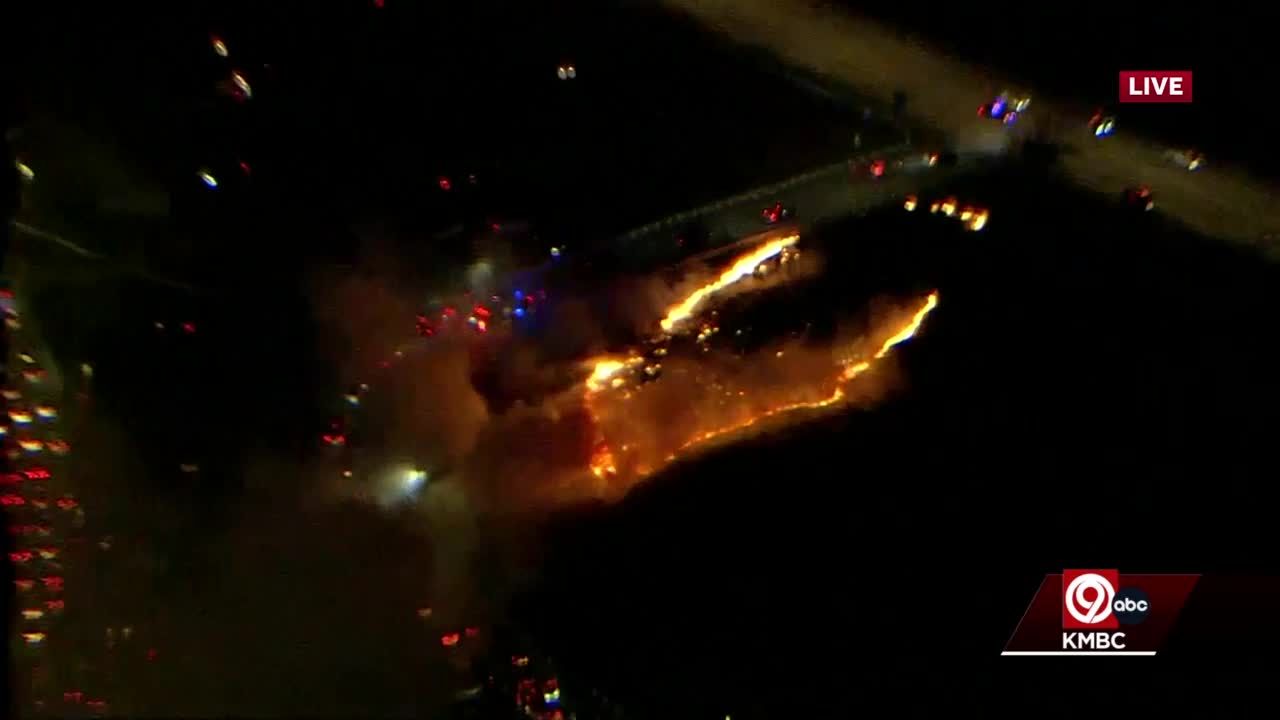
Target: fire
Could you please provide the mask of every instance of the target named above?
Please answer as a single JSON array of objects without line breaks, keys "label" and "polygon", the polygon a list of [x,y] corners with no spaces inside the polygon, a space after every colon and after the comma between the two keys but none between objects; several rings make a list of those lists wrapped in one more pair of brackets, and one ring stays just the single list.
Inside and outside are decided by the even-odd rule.
[{"label": "fire", "polygon": [[692,317],[694,311],[706,298],[738,281],[755,273],[760,264],[780,254],[783,250],[796,244],[800,236],[795,234],[773,240],[739,257],[714,281],[695,290],[680,302],[668,308],[667,315],[661,321],[661,328],[668,333],[679,323]]},{"label": "fire", "polygon": [[913,316],[910,322],[889,338],[884,343],[874,357],[879,360],[884,357],[897,345],[913,337],[918,331],[924,320],[930,312],[938,306],[939,294],[935,290],[927,298],[924,304]]},{"label": "fire", "polygon": [[[846,365],[829,381],[830,393],[817,399],[804,401],[793,401],[760,410],[751,415],[717,427],[700,430],[677,445],[656,465],[623,463],[627,468],[626,474],[644,477],[685,453],[713,440],[740,432],[769,419],[799,411],[827,408],[841,402],[847,395],[845,388],[848,383],[872,368],[876,361],[886,358],[897,346],[916,336],[928,315],[939,305],[939,294],[935,291],[927,296],[908,320],[885,339],[870,358]],[[589,463],[590,470],[598,479],[619,475],[619,461],[605,438],[601,437]],[[605,387],[603,382],[627,364],[614,360],[600,360],[592,377],[596,382],[594,387],[589,380],[585,400],[589,411],[598,419],[597,391]],[[619,448],[625,455],[635,447],[625,443]]]},{"label": "fire", "polygon": [[627,367],[624,362],[610,358],[597,361],[594,365],[592,373],[586,381],[587,387],[593,391],[598,391],[603,389],[609,385],[608,381],[616,374]]},{"label": "fire", "polygon": [[606,474],[611,475],[615,475],[617,470],[614,458],[612,452],[607,444],[601,443],[593,454],[590,463],[590,467],[593,474],[598,478],[603,478]]}]

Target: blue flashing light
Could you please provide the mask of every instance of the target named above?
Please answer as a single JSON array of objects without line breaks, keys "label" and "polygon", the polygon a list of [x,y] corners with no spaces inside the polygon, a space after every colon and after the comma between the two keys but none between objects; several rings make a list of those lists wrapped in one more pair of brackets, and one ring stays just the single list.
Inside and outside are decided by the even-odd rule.
[{"label": "blue flashing light", "polygon": [[518,301],[522,300],[524,295],[523,291],[517,289],[514,293],[514,299]]},{"label": "blue flashing light", "polygon": [[521,307],[517,307],[514,311],[514,315],[518,318],[523,318],[526,313],[525,309]]},{"label": "blue flashing light", "polygon": [[1005,106],[1003,99],[997,99],[992,104],[990,113],[993,118],[1000,118],[1004,112]]}]

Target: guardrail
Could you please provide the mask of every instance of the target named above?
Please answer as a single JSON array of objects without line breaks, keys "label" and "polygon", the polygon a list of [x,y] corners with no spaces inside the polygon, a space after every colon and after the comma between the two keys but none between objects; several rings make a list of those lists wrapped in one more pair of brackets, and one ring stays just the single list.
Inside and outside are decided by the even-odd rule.
[{"label": "guardrail", "polygon": [[765,186],[761,186],[723,199],[672,215],[626,232],[616,237],[616,242],[629,242],[655,232],[683,225],[699,217],[724,210],[738,204],[770,197],[795,186],[838,172],[846,172],[850,164],[864,162],[872,158],[895,154],[910,149],[912,145],[905,143],[884,147],[873,153],[865,153],[817,168]]}]

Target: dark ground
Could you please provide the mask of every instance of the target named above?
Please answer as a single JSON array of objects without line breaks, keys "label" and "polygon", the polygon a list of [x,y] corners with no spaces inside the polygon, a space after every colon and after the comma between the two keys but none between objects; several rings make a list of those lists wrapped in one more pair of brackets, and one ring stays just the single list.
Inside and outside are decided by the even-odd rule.
[{"label": "dark ground", "polygon": [[[1280,569],[1267,541],[1273,504],[1271,433],[1280,411],[1279,346],[1266,330],[1280,305],[1275,269],[1217,243],[1166,227],[1158,217],[1127,217],[1105,202],[1033,176],[1008,175],[957,186],[954,194],[992,208],[994,221],[982,234],[959,232],[951,222],[894,211],[817,231],[833,250],[828,291],[856,296],[939,288],[943,300],[918,339],[900,352],[910,387],[878,408],[799,427],[683,465],[638,490],[621,506],[567,523],[557,533],[542,592],[530,598],[526,616],[567,666],[582,668],[641,717],[782,717],[860,709],[881,701],[910,712],[933,708],[974,715],[1007,705],[1046,712],[1043,695],[1072,682],[1058,664],[998,657],[1043,574],[1067,567],[1118,566],[1124,571],[1272,574]],[[1242,637],[1214,637],[1217,647],[1183,646],[1171,659],[1118,676],[1116,667],[1091,667],[1108,697],[1128,708],[1265,688],[1274,667],[1262,653],[1224,656]],[[1276,638],[1274,622],[1253,624],[1255,649]]]}]

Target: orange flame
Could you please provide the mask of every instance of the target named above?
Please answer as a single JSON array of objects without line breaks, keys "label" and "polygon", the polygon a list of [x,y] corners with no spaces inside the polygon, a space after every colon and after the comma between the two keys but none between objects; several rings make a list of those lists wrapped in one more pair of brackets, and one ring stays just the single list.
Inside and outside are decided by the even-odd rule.
[{"label": "orange flame", "polygon": [[795,234],[773,240],[739,257],[714,281],[695,290],[680,302],[668,308],[667,314],[661,321],[661,328],[668,333],[679,323],[692,317],[694,310],[708,297],[740,280],[753,274],[761,263],[778,255],[786,248],[795,245],[800,236]]},{"label": "orange flame", "polygon": [[[845,366],[836,377],[831,395],[817,400],[788,403],[767,409],[734,423],[696,433],[665,457],[667,463],[675,461],[679,455],[715,439],[736,433],[756,425],[762,421],[796,411],[820,409],[834,405],[845,398],[845,385],[873,367],[874,362],[887,356],[896,347],[916,335],[927,317],[939,304],[939,294],[935,291],[929,295],[908,321],[885,340],[870,360],[864,360]],[[597,447],[591,458],[590,469],[597,478],[618,475],[617,461],[609,446],[603,440]],[[640,477],[648,476],[657,468],[642,466],[635,473]],[[591,401],[593,393],[589,385],[586,395],[587,408],[595,416]]]}]

